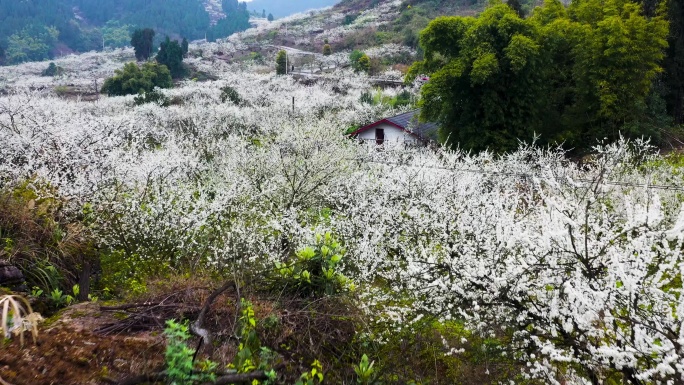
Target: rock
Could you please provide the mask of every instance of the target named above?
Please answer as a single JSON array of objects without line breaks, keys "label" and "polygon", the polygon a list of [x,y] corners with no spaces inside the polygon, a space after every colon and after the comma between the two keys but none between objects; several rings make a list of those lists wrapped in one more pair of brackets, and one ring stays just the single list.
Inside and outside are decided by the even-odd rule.
[{"label": "rock", "polygon": [[4,287],[15,288],[24,286],[25,279],[22,272],[15,266],[8,261],[4,260],[0,260],[0,287]]}]

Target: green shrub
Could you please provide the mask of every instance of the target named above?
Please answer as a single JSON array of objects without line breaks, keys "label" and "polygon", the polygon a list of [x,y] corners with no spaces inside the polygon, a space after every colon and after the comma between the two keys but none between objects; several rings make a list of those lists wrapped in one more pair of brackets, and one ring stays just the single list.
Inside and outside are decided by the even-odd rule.
[{"label": "green shrub", "polygon": [[118,96],[138,94],[153,91],[155,87],[164,88],[172,88],[173,84],[170,72],[166,66],[157,63],[151,62],[144,63],[141,69],[136,63],[131,62],[126,64],[122,69],[115,71],[115,76],[106,79],[101,91],[111,96]]},{"label": "green shrub", "polygon": [[62,67],[58,66],[53,62],[50,62],[48,66],[45,70],[42,71],[41,75],[44,76],[50,76],[52,77],[61,75],[64,73],[64,69]]},{"label": "green shrub", "polygon": [[275,263],[275,274],[271,277],[274,290],[288,292],[292,294],[307,297],[318,297],[337,294],[354,290],[354,285],[349,278],[340,272],[340,264],[346,252],[329,232],[322,236],[317,234],[315,245],[301,249],[295,253],[295,260],[289,263]]},{"label": "green shrub", "polygon": [[169,383],[177,385],[191,385],[200,382],[213,382],[216,378],[214,371],[217,366],[215,363],[208,361],[198,364],[196,368],[193,362],[195,351],[187,346],[187,341],[190,337],[187,324],[179,323],[173,320],[168,320],[164,331],[167,341],[167,347],[165,353],[166,368],[166,373],[168,377]]},{"label": "green shrub", "polygon": [[242,100],[239,94],[233,87],[229,86],[224,86],[226,87],[221,88],[222,93],[221,94],[221,99],[222,103],[229,101],[236,105],[240,105],[242,104]]}]

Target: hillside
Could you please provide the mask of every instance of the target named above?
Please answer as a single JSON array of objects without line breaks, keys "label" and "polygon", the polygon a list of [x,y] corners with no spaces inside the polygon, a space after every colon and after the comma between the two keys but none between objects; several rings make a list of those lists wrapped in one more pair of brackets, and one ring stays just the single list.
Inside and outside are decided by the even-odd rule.
[{"label": "hillside", "polygon": [[267,14],[270,13],[277,18],[283,17],[313,9],[317,9],[335,5],[340,0],[299,0],[295,1],[289,0],[253,0],[247,3],[248,9],[259,13],[265,10]]},{"label": "hillside", "polygon": [[187,38],[191,40],[207,38],[211,40],[228,36],[233,33],[249,28],[249,14],[244,3],[235,0],[132,0],[110,1],[90,0],[27,0],[19,2],[12,0],[0,0],[0,64],[11,64],[36,60],[44,60],[68,53],[121,47],[129,44],[131,32],[137,28],[151,28],[155,30],[157,44],[167,35],[175,39]]}]

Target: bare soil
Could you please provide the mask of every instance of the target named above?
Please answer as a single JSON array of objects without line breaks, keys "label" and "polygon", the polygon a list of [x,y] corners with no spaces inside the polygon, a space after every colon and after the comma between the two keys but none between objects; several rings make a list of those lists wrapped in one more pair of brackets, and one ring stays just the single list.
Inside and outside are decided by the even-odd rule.
[{"label": "bare soil", "polygon": [[28,337],[23,348],[19,345],[19,339],[15,338],[0,348],[0,378],[11,385],[53,385],[108,384],[134,374],[153,372],[163,364],[164,341],[162,335],[153,332],[107,336],[95,334],[93,330],[116,319],[111,313],[100,313],[99,304],[86,303],[69,307],[41,325],[36,345]]}]

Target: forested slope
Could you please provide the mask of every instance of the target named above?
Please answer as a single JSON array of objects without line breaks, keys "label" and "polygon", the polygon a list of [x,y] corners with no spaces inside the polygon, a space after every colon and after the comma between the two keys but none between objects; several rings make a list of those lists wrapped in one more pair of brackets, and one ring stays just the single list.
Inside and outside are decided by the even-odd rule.
[{"label": "forested slope", "polygon": [[131,31],[136,28],[154,28],[159,39],[163,39],[166,34],[174,38],[202,39],[206,37],[210,40],[227,36],[235,32],[249,28],[249,17],[245,3],[240,3],[236,0],[223,0],[221,4],[225,17],[213,25],[202,0],[133,0],[111,1],[87,0],[28,0],[19,2],[11,0],[0,0],[0,64],[11,64],[35,60],[42,60],[73,51],[81,52],[109,47],[116,47],[129,44]]}]

